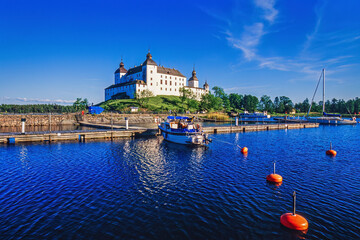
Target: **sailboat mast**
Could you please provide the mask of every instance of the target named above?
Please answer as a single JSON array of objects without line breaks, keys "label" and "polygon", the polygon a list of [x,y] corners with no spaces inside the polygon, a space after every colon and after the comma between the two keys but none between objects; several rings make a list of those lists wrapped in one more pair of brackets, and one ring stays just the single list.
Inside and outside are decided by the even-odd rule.
[{"label": "sailboat mast", "polygon": [[323,69],[323,113],[325,113],[325,69]]}]

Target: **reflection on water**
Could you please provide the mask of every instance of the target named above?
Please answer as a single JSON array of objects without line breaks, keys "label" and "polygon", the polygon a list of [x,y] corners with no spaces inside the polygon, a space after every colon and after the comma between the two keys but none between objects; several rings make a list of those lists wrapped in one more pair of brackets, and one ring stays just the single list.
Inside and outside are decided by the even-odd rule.
[{"label": "reflection on water", "polygon": [[[213,141],[209,149],[189,147],[166,142],[159,138],[117,140],[112,142],[67,143],[0,145],[0,214],[1,224],[0,233],[3,239],[13,238],[46,239],[200,239],[357,239],[360,219],[359,193],[360,187],[360,167],[358,145],[360,141],[359,126],[334,127],[328,126],[311,129],[304,129],[224,134],[212,135]],[[310,228],[307,233],[289,230],[280,225],[280,215],[292,210],[292,193],[295,189],[297,193],[297,212],[308,219]],[[266,182],[266,176],[273,171],[273,160],[277,161],[276,172],[283,177],[283,184],[277,185]],[[330,158],[324,154],[331,140],[338,155],[334,158]],[[249,155],[242,155],[237,145],[249,147]]]}]

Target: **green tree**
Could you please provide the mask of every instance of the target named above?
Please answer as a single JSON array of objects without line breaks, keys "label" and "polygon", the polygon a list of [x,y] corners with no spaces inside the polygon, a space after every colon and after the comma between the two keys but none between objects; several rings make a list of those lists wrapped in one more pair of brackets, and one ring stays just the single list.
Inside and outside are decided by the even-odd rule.
[{"label": "green tree", "polygon": [[251,111],[251,112],[256,110],[256,108],[259,102],[258,98],[256,96],[248,95],[244,95],[243,101],[243,105],[244,107],[247,111]]},{"label": "green tree", "polygon": [[260,99],[259,106],[262,111],[264,111],[273,112],[274,108],[274,105],[270,97],[271,96],[265,95],[263,95]]},{"label": "green tree", "polygon": [[230,107],[234,109],[240,110],[242,108],[243,96],[239,94],[233,93],[232,92],[229,96]]},{"label": "green tree", "polygon": [[152,91],[151,91],[147,89],[145,90],[144,90],[140,92],[135,92],[135,98],[138,103],[141,107],[144,107],[148,102],[150,97],[154,96],[153,95]]}]

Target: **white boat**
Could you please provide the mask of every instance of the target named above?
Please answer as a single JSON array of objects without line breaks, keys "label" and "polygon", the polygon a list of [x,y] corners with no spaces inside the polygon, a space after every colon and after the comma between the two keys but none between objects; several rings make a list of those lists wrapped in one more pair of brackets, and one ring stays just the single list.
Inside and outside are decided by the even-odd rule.
[{"label": "white boat", "polygon": [[[356,118],[354,117],[351,119],[343,119],[340,114],[329,114],[325,112],[325,69],[322,70],[322,74],[320,77],[315,91],[306,117],[309,122],[317,123],[321,124],[330,125],[352,125],[357,124]],[[319,84],[321,80],[321,76],[322,76],[323,84],[323,111],[323,116],[321,117],[309,117],[309,115],[314,98]]]},{"label": "white boat", "polygon": [[165,122],[162,122],[158,127],[161,133],[164,138],[164,140],[175,143],[188,145],[199,146],[207,146],[211,141],[206,134],[202,131],[202,127],[198,124],[194,125],[193,118],[184,117],[180,116],[168,116]]}]

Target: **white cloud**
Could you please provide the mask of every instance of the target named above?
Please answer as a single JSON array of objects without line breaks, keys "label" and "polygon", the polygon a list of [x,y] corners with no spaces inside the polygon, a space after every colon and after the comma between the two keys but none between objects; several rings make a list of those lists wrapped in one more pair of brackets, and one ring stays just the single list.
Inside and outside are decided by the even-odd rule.
[{"label": "white cloud", "polygon": [[21,102],[34,103],[45,103],[43,104],[51,103],[66,104],[70,104],[74,102],[74,100],[70,100],[56,99],[55,100],[47,99],[29,98],[23,98],[19,97],[15,98],[8,97],[4,97],[4,99],[9,100],[13,100]]},{"label": "white cloud", "polygon": [[265,13],[264,18],[271,23],[273,23],[278,14],[278,10],[276,10],[274,6],[275,4],[275,0],[255,0],[255,5],[260,8],[263,9]]},{"label": "white cloud", "polygon": [[265,33],[263,29],[264,27],[263,23],[254,23],[253,25],[244,27],[244,31],[240,39],[235,38],[232,34],[232,33],[228,31],[226,39],[230,43],[232,47],[242,50],[244,56],[247,60],[251,60],[255,58],[256,56],[256,48],[259,44],[260,40]]}]

